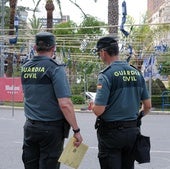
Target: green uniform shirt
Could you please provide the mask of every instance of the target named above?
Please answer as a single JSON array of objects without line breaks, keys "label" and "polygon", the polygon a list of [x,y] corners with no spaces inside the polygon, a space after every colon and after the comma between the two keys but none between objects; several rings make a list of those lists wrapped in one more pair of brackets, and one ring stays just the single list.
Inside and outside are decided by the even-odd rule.
[{"label": "green uniform shirt", "polygon": [[107,121],[123,121],[132,120],[136,119],[139,111],[140,105],[141,100],[144,100],[149,98],[148,92],[146,87],[144,78],[143,77],[139,71],[131,66],[126,62],[118,61],[116,61],[102,71],[100,73],[98,77],[97,90],[95,101],[96,106],[97,105],[102,105],[107,107],[102,115],[103,119]]},{"label": "green uniform shirt", "polygon": [[59,107],[57,99],[58,98],[70,97],[70,91],[69,87],[64,68],[64,66],[58,65],[55,61],[48,57],[44,56],[35,56],[35,57],[23,65],[21,72],[22,72],[21,77],[23,88],[24,95],[25,113],[26,117],[33,120],[46,121],[52,121],[59,120],[63,118],[63,115]]}]

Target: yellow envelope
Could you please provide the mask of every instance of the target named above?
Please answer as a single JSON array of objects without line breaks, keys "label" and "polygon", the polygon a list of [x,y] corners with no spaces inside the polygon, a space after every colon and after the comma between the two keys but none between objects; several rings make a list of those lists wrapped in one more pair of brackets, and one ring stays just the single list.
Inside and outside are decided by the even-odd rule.
[{"label": "yellow envelope", "polygon": [[71,138],[70,138],[61,155],[58,161],[59,161],[59,162],[76,169],[78,168],[88,148],[88,146],[83,143],[80,143],[82,144],[78,147],[75,147],[73,143],[75,140],[75,138],[73,137]]}]

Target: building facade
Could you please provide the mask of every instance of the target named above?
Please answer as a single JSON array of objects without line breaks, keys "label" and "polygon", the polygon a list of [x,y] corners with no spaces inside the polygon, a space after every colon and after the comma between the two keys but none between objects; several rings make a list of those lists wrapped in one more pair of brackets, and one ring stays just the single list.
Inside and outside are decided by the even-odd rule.
[{"label": "building facade", "polygon": [[[70,21],[70,16],[66,15],[63,15],[62,18],[53,18],[53,25],[54,25],[64,22]],[[47,18],[39,18],[40,21],[43,27],[46,27],[47,25]]]},{"label": "building facade", "polygon": [[170,0],[148,0],[147,3],[147,9],[149,18],[149,22],[153,24],[156,23],[170,23]]},{"label": "building facade", "polygon": [[[166,25],[170,25],[170,0],[147,0],[147,8],[149,19],[149,23],[152,24],[157,24],[161,25],[162,24]],[[170,32],[165,32],[163,33],[159,36],[157,40],[155,40],[156,45],[160,45],[160,43],[163,43],[169,46],[170,46]]]}]

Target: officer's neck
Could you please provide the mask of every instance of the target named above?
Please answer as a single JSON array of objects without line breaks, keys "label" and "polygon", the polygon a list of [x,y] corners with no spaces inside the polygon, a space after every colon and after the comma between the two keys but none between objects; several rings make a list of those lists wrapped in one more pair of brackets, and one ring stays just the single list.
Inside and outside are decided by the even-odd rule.
[{"label": "officer's neck", "polygon": [[41,52],[38,52],[38,56],[46,56],[51,58],[53,55],[54,54],[50,51],[43,52],[45,51]]},{"label": "officer's neck", "polygon": [[119,56],[111,56],[113,57],[109,57],[107,64],[108,65],[109,65],[116,61],[119,61]]}]

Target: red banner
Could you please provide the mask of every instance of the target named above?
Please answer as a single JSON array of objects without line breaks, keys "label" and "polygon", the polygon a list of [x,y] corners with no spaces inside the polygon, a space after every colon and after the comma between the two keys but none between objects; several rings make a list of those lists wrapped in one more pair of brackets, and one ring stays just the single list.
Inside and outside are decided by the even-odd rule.
[{"label": "red banner", "polygon": [[0,101],[7,101],[22,102],[23,100],[23,93],[22,88],[21,79],[20,77],[10,78],[5,77],[1,77],[0,80]]}]

